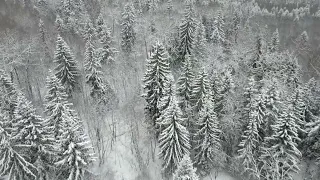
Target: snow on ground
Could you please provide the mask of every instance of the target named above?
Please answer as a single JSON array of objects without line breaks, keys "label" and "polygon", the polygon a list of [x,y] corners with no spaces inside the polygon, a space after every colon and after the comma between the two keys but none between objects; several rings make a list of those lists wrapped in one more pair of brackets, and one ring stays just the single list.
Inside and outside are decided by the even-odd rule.
[{"label": "snow on ground", "polygon": [[223,172],[219,172],[215,178],[214,171],[211,176],[211,177],[209,176],[203,179],[204,180],[238,180],[236,179],[228,174],[229,173]]}]

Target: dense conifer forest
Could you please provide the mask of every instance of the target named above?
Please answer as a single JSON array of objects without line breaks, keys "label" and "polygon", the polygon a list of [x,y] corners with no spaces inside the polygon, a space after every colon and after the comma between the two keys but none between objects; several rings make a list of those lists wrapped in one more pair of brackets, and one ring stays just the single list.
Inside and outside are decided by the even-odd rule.
[{"label": "dense conifer forest", "polygon": [[0,179],[7,180],[247,180],[320,180],[320,0],[0,0]]}]

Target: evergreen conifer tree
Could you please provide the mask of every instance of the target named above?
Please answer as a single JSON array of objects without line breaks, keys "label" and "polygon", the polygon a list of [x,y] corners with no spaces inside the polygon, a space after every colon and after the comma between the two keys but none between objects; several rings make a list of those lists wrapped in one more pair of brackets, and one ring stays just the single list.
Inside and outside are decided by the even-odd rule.
[{"label": "evergreen conifer tree", "polygon": [[310,48],[309,36],[307,32],[305,31],[302,32],[302,33],[295,41],[297,54],[301,55],[302,54],[307,53],[309,52],[311,47]]},{"label": "evergreen conifer tree", "polygon": [[143,79],[144,85],[145,94],[143,96],[147,102],[146,111],[147,121],[151,126],[152,128],[156,128],[156,119],[160,116],[160,112],[158,108],[158,104],[161,98],[164,97],[164,88],[165,84],[168,80],[168,76],[170,75],[170,70],[168,60],[168,54],[166,50],[163,45],[158,41],[153,47],[150,58],[147,61],[147,69]]},{"label": "evergreen conifer tree", "polygon": [[223,45],[223,43],[224,43],[226,39],[224,29],[224,24],[225,24],[223,19],[221,11],[219,11],[217,16],[214,21],[213,26],[213,31],[211,37],[212,41],[217,44]]},{"label": "evergreen conifer tree", "polygon": [[256,89],[256,85],[252,76],[249,80],[249,86],[246,91],[245,96],[247,99],[245,103],[243,118],[244,122],[246,122],[246,128],[241,138],[242,139],[240,143],[238,152],[239,154],[238,158],[242,160],[244,167],[245,172],[252,176],[256,178],[260,176],[259,174],[257,158],[259,157],[259,145],[261,144],[264,137],[262,137],[263,133],[263,129],[265,112],[264,100],[260,92]]},{"label": "evergreen conifer tree", "polygon": [[194,17],[194,10],[193,3],[187,1],[185,5],[184,16],[179,28],[180,36],[179,49],[181,58],[184,59],[186,55],[191,55],[195,36],[196,24]]},{"label": "evergreen conifer tree", "polygon": [[88,173],[88,167],[95,159],[93,152],[93,148],[90,143],[88,137],[84,134],[80,124],[79,122],[71,124],[63,133],[62,136],[63,137],[60,141],[61,146],[58,150],[59,154],[59,158],[55,163],[56,166],[61,168],[63,172],[61,174],[61,178],[71,180],[85,180],[84,176],[87,171]]},{"label": "evergreen conifer tree", "polygon": [[274,53],[274,52],[278,52],[279,50],[280,42],[278,29],[276,29],[276,30],[273,34],[271,40],[269,44],[269,52]]},{"label": "evergreen conifer tree", "polygon": [[14,111],[16,104],[16,99],[18,94],[15,86],[11,79],[4,71],[0,69],[0,109],[2,112],[2,114],[7,114],[7,119],[9,122],[13,121],[14,117]]},{"label": "evergreen conifer tree", "polygon": [[48,117],[46,121],[47,121],[47,130],[48,132],[49,130],[56,140],[57,139],[61,138],[62,133],[64,132],[65,128],[71,119],[69,117],[72,112],[70,108],[72,104],[67,101],[68,96],[65,91],[65,89],[60,82],[56,76],[50,72],[50,74],[47,78],[47,93],[45,97],[45,112]]},{"label": "evergreen conifer tree", "polygon": [[195,32],[195,36],[194,40],[193,45],[192,55],[197,58],[201,58],[199,59],[206,57],[206,45],[205,32],[205,28],[201,21],[198,21],[197,23],[197,27]]},{"label": "evergreen conifer tree", "polygon": [[14,145],[14,143],[9,140],[5,139],[2,139],[0,151],[0,163],[1,161],[0,168],[0,177],[7,176],[9,180],[10,179],[19,179],[32,180],[37,178],[37,167],[32,164],[25,159],[21,154],[16,151],[20,149],[20,148]]},{"label": "evergreen conifer tree", "polygon": [[197,122],[197,131],[195,135],[196,144],[195,149],[195,158],[196,164],[200,166],[202,171],[209,172],[212,168],[222,166],[224,162],[224,156],[222,152],[222,148],[220,142],[219,136],[221,132],[218,125],[218,120],[216,114],[214,110],[214,102],[213,95],[207,94],[205,99],[204,104],[202,108],[199,113],[199,118]]},{"label": "evergreen conifer tree", "polygon": [[[29,162],[33,164],[40,163],[42,167],[38,167],[38,169],[48,170],[51,162],[47,155],[52,155],[53,149],[55,142],[50,132],[46,131],[46,125],[47,127],[46,121],[36,114],[35,110],[30,102],[21,94],[19,94],[17,99],[16,106],[14,113],[15,118],[12,124],[12,128],[11,139],[17,147],[22,147],[20,153],[26,156],[26,158]],[[46,174],[45,171],[37,171],[40,172]]]},{"label": "evergreen conifer tree", "polygon": [[47,34],[44,24],[44,23],[40,18],[39,23],[39,39],[40,43],[42,46],[42,48],[47,58],[48,57],[49,59],[50,55],[49,50],[47,43]]},{"label": "evergreen conifer tree", "polygon": [[89,84],[90,88],[91,88],[90,92],[90,96],[92,96],[94,98],[101,98],[105,91],[105,86],[101,77],[102,73],[100,70],[101,69],[101,65],[97,57],[96,56],[94,47],[91,41],[91,37],[90,36],[87,40],[85,48],[86,48],[85,55],[85,60],[86,64],[84,65],[86,73],[86,83]]},{"label": "evergreen conifer tree", "polygon": [[261,35],[256,36],[255,45],[253,52],[253,56],[250,62],[251,63],[250,66],[251,67],[250,71],[251,75],[254,75],[255,80],[260,80],[264,77],[263,76],[265,65],[263,54],[263,39]]},{"label": "evergreen conifer tree", "polygon": [[172,100],[167,108],[161,116],[161,126],[163,126],[162,130],[159,137],[160,156],[163,160],[163,169],[168,172],[172,172],[173,170],[178,164],[182,159],[184,155],[189,153],[190,147],[189,137],[189,133],[184,124],[185,124],[186,118],[184,118],[182,112],[177,103],[174,96]]},{"label": "evergreen conifer tree", "polygon": [[267,145],[263,147],[262,152],[261,159],[264,164],[263,169],[265,172],[265,176],[271,176],[270,180],[271,179],[275,179],[279,180],[286,179],[292,179],[292,173],[297,173],[299,170],[298,164],[301,156],[301,153],[297,147],[297,144],[300,140],[297,131],[298,127],[296,123],[295,117],[293,113],[293,107],[289,104],[288,108],[284,108],[284,110],[279,117],[278,121],[272,126],[273,130],[272,136],[266,138],[266,143]]},{"label": "evergreen conifer tree", "polygon": [[102,13],[100,11],[100,13],[96,21],[96,32],[98,39],[101,39],[101,35],[104,30],[106,26],[105,22],[104,21]]},{"label": "evergreen conifer tree", "polygon": [[194,73],[193,73],[191,64],[190,59],[188,56],[185,61],[183,66],[183,70],[181,75],[178,80],[177,84],[178,84],[177,94],[180,98],[180,102],[179,103],[183,111],[184,111],[189,108],[191,104],[192,90],[193,86],[192,82],[194,78]]},{"label": "evergreen conifer tree", "polygon": [[204,100],[207,94],[209,93],[210,89],[210,84],[208,79],[208,75],[203,68],[200,73],[196,79],[195,78],[194,83],[192,89],[192,95],[191,100],[193,107],[196,112],[199,112],[203,106]]},{"label": "evergreen conifer tree", "polygon": [[2,70],[0,70],[0,177],[7,176],[8,179],[25,179],[27,180],[31,179],[35,179],[37,175],[37,167],[30,162],[29,156],[30,154],[26,153],[23,156],[21,153],[22,150],[21,145],[21,141],[17,143],[17,139],[12,137],[17,134],[16,127],[13,128],[12,124],[15,120],[18,93],[14,85],[6,73]]},{"label": "evergreen conifer tree", "polygon": [[135,34],[136,36],[134,29],[135,17],[133,8],[130,4],[126,4],[128,5],[125,5],[124,10],[122,13],[122,21],[121,25],[122,27],[121,34],[122,38],[121,45],[123,51],[127,53],[130,53],[132,50],[135,43]]},{"label": "evergreen conifer tree", "polygon": [[99,31],[98,38],[99,36],[99,41],[102,47],[98,49],[99,58],[102,65],[103,64],[107,64],[105,63],[111,64],[115,62],[115,55],[117,52],[117,51],[113,46],[113,41],[110,30],[108,27],[104,26],[98,26]]},{"label": "evergreen conifer tree", "polygon": [[293,108],[294,114],[296,118],[296,123],[298,126],[298,128],[297,128],[300,133],[303,133],[305,128],[306,121],[306,117],[307,105],[305,101],[306,95],[304,90],[300,85],[295,91],[293,94],[293,97],[291,97],[291,101]]},{"label": "evergreen conifer tree", "polygon": [[56,76],[62,84],[66,88],[66,92],[70,95],[72,91],[76,88],[78,82],[77,82],[79,74],[76,60],[74,58],[69,46],[67,44],[60,35],[58,35],[55,54],[55,61],[53,61],[59,65],[55,68],[56,72]]},{"label": "evergreen conifer tree", "polygon": [[180,161],[178,166],[174,174],[173,175],[173,180],[199,180],[199,178],[196,173],[196,168],[193,167],[193,164],[189,156],[189,154],[186,154],[181,161]]}]

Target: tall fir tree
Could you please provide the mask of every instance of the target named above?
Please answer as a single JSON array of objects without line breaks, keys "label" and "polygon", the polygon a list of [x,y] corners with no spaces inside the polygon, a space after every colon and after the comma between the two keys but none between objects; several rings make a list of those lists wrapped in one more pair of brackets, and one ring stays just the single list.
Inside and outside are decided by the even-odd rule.
[{"label": "tall fir tree", "polygon": [[168,60],[169,57],[167,52],[162,43],[158,42],[152,48],[151,56],[147,61],[147,69],[143,79],[144,85],[145,94],[143,96],[147,103],[146,109],[145,107],[146,113],[147,123],[152,126],[150,127],[156,131],[156,119],[160,116],[160,112],[158,108],[158,104],[164,95],[164,90],[165,84],[168,80],[168,76],[170,75],[170,70]]},{"label": "tall fir tree", "polygon": [[241,23],[241,18],[239,13],[237,12],[235,12],[232,19],[232,33],[234,37],[234,41],[237,45],[238,41],[238,37]]},{"label": "tall fir tree", "polygon": [[172,100],[167,108],[161,116],[162,121],[160,123],[163,127],[159,137],[159,141],[160,155],[161,159],[163,159],[163,170],[167,172],[173,172],[173,170],[178,164],[182,159],[185,154],[189,154],[190,146],[189,137],[189,133],[184,124],[185,124],[186,118],[184,118],[182,112],[177,103],[174,96]]},{"label": "tall fir tree", "polygon": [[90,88],[90,96],[94,98],[101,98],[102,96],[105,92],[105,86],[104,84],[101,75],[102,77],[101,65],[98,58],[97,58],[95,53],[95,49],[92,42],[91,38],[90,36],[87,40],[85,47],[86,48],[85,55],[85,63],[84,67],[87,74],[86,75],[86,83],[89,84]]},{"label": "tall fir tree", "polygon": [[11,139],[16,147],[21,147],[21,151],[19,153],[24,156],[27,161],[35,165],[41,163],[41,167],[37,167],[39,173],[42,175],[47,176],[44,174],[48,173],[49,168],[51,164],[51,160],[47,157],[53,154],[53,147],[55,146],[55,142],[50,132],[45,131],[47,124],[44,119],[37,115],[30,101],[25,98],[23,94],[19,94],[17,99],[16,106],[14,113],[15,118],[12,124],[12,128]]},{"label": "tall fir tree", "polygon": [[215,19],[213,25],[213,31],[211,36],[211,40],[216,44],[223,45],[223,43],[224,43],[226,39],[224,29],[224,24],[225,24],[222,16],[222,12],[220,11],[219,10],[218,14]]},{"label": "tall fir tree", "polygon": [[85,26],[89,19],[89,16],[84,3],[83,0],[61,0],[60,6],[58,8],[58,12],[60,16],[61,18],[62,16],[61,23],[62,27],[61,31],[62,30],[80,35],[84,33],[85,31]]},{"label": "tall fir tree", "polygon": [[297,36],[299,37],[295,40],[296,50],[298,55],[302,55],[306,53],[310,52],[311,46],[309,40],[309,36],[307,32],[305,31],[303,31],[300,36]]},{"label": "tall fir tree", "polygon": [[27,159],[29,154],[22,155],[21,152],[22,148],[18,145],[22,145],[16,143],[17,139],[11,137],[17,134],[16,127],[14,129],[12,125],[15,120],[18,93],[13,83],[9,77],[4,71],[0,69],[0,131],[0,177],[7,176],[8,179],[24,179],[28,180],[35,179],[37,175],[37,167],[34,165]]},{"label": "tall fir tree", "polygon": [[42,49],[46,57],[48,58],[50,57],[49,48],[47,44],[47,32],[43,21],[42,20],[41,18],[39,21],[38,28],[39,26],[39,41],[42,47]]},{"label": "tall fir tree", "polygon": [[61,145],[57,150],[60,155],[58,159],[55,163],[56,166],[62,169],[62,173],[61,173],[59,178],[71,180],[85,180],[85,173],[89,173],[88,169],[89,165],[95,161],[95,157],[93,153],[93,148],[90,143],[89,138],[84,133],[80,124],[81,122],[71,124],[62,135],[63,139],[59,140]]},{"label": "tall fir tree", "polygon": [[55,139],[59,139],[62,138],[61,136],[70,120],[69,116],[72,112],[71,107],[72,104],[67,101],[68,96],[65,91],[65,89],[62,85],[58,79],[54,74],[50,72],[49,77],[48,75],[46,85],[47,89],[47,93],[45,97],[45,114],[48,116],[46,120],[48,125],[46,131],[50,131],[52,135],[53,135]]},{"label": "tall fir tree", "polygon": [[179,28],[180,36],[179,46],[180,58],[183,59],[184,59],[186,55],[191,55],[195,36],[196,24],[194,17],[195,18],[193,3],[188,1],[186,1],[184,13],[184,16]]},{"label": "tall fir tree", "polygon": [[196,173],[196,168],[193,167],[193,164],[189,154],[186,154],[181,161],[180,161],[178,166],[174,174],[173,175],[173,180],[199,180],[199,178],[197,174]]},{"label": "tall fir tree", "polygon": [[195,78],[194,83],[192,89],[192,95],[191,99],[192,105],[195,111],[198,112],[200,111],[203,106],[204,101],[207,94],[209,93],[210,89],[210,84],[208,79],[208,75],[204,69],[202,69],[197,77]]},{"label": "tall fir tree", "polygon": [[193,44],[192,55],[195,57],[199,59],[201,59],[205,58],[207,53],[206,51],[206,47],[205,28],[201,21],[197,21],[197,24],[195,32],[195,36]]},{"label": "tall fir tree", "polygon": [[98,49],[99,61],[100,59],[101,64],[111,64],[115,63],[115,56],[117,52],[116,48],[113,47],[113,39],[111,35],[111,31],[108,27],[104,26],[101,25],[101,26],[98,25],[97,29],[100,29],[98,35],[99,41],[102,47]]},{"label": "tall fir tree", "polygon": [[9,141],[10,140],[2,139],[2,141],[0,151],[0,163],[1,161],[0,168],[0,177],[7,176],[9,180],[10,179],[19,179],[32,180],[37,178],[37,167],[35,166],[31,163],[26,160],[21,154],[16,151],[20,149],[20,148],[14,145],[15,144]]},{"label": "tall fir tree", "polygon": [[214,110],[214,100],[212,94],[208,94],[205,99],[203,107],[199,113],[199,118],[197,122],[195,138],[196,143],[194,151],[195,151],[195,161],[197,165],[201,167],[201,171],[209,173],[212,168],[219,168],[223,166],[225,158],[221,146],[219,137],[221,132],[219,128],[218,121],[216,114]]},{"label": "tall fir tree", "polygon": [[104,21],[102,12],[101,11],[95,23],[96,27],[96,32],[98,40],[99,39],[101,39],[102,32],[105,30],[106,25]]},{"label": "tall fir tree", "polygon": [[126,4],[122,13],[122,21],[121,26],[122,28],[121,33],[122,39],[121,43],[121,47],[124,52],[129,53],[131,52],[135,43],[136,35],[135,31],[134,30],[135,17],[134,12],[132,5],[128,4]]},{"label": "tall fir tree", "polygon": [[191,60],[190,62],[190,57],[188,56],[185,61],[183,65],[183,69],[182,73],[179,78],[177,83],[178,85],[177,94],[179,97],[179,103],[183,111],[184,111],[189,108],[190,108],[191,103],[192,91],[193,86],[192,82],[194,78],[194,73],[192,69]]},{"label": "tall fir tree", "polygon": [[264,100],[261,94],[258,90],[255,83],[255,82],[252,76],[249,80],[249,86],[245,94],[246,99],[244,109],[243,108],[244,113],[242,117],[246,125],[246,129],[241,137],[241,141],[239,144],[238,157],[243,163],[244,168],[244,172],[253,177],[256,178],[260,176],[257,158],[258,158],[260,153],[259,146],[261,145],[263,138],[263,130],[265,111]]},{"label": "tall fir tree", "polygon": [[263,39],[261,35],[257,35],[256,39],[255,40],[255,45],[253,48],[253,56],[250,60],[250,75],[253,75],[255,79],[256,80],[260,80],[263,78],[264,74],[265,63],[264,59],[263,48]]},{"label": "tall fir tree", "polygon": [[275,52],[279,52],[280,41],[279,32],[277,28],[276,30],[272,35],[271,40],[269,44],[269,52],[273,53]]},{"label": "tall fir tree", "polygon": [[298,126],[297,131],[298,129],[298,132],[303,134],[305,133],[304,128],[305,130],[306,121],[306,117],[307,105],[305,101],[306,97],[306,93],[301,85],[296,88],[295,92],[293,92],[293,96],[290,99],[291,102],[293,107],[294,114],[296,118],[296,123]]},{"label": "tall fir tree", "polygon": [[14,117],[14,111],[16,104],[16,99],[18,94],[17,91],[15,84],[13,83],[11,79],[4,71],[0,69],[0,109],[2,112],[2,114],[7,114],[7,119],[9,122],[13,121]]},{"label": "tall fir tree", "polygon": [[55,54],[54,61],[58,66],[55,68],[56,72],[56,76],[62,84],[66,88],[66,92],[70,95],[75,89],[77,87],[79,74],[76,60],[75,60],[70,48],[60,35],[58,35]]},{"label": "tall fir tree", "polygon": [[279,180],[288,179],[292,179],[293,173],[298,173],[299,169],[298,163],[299,164],[301,153],[297,147],[297,144],[300,140],[297,131],[298,127],[296,123],[295,117],[293,113],[293,107],[289,104],[282,112],[277,122],[272,126],[273,130],[272,136],[266,138],[266,145],[262,148],[262,152],[261,159],[264,164],[262,167],[266,177],[272,176],[268,179],[275,179]]}]

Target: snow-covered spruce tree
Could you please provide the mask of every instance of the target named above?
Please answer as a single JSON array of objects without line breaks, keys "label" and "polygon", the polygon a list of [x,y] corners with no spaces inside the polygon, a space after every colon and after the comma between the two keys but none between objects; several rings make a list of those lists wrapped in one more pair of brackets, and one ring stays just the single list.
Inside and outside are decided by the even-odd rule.
[{"label": "snow-covered spruce tree", "polygon": [[37,167],[36,167],[25,159],[22,155],[16,151],[22,148],[17,147],[14,143],[7,139],[1,139],[0,146],[1,144],[0,151],[0,177],[2,177],[7,176],[9,180],[14,179],[18,180],[22,179],[27,180],[32,180],[37,178]]},{"label": "snow-covered spruce tree", "polygon": [[164,96],[161,98],[158,104],[158,108],[161,114],[162,114],[162,111],[165,111],[169,105],[173,98],[176,94],[175,93],[175,88],[174,79],[172,75],[173,74],[169,74],[167,78],[167,81],[165,81],[163,91]]},{"label": "snow-covered spruce tree", "polygon": [[88,173],[88,167],[95,159],[93,152],[93,148],[90,142],[88,137],[84,133],[81,126],[81,122],[77,122],[69,125],[65,130],[62,135],[63,138],[60,141],[61,147],[57,149],[59,156],[58,160],[55,163],[56,167],[61,168],[61,170],[59,178],[71,180],[84,180],[85,173]]},{"label": "snow-covered spruce tree", "polygon": [[179,30],[180,39],[179,42],[179,49],[180,57],[183,61],[186,55],[191,55],[195,36],[196,24],[195,20],[194,6],[192,2],[186,1],[184,13],[184,16],[180,25]]},{"label": "snow-covered spruce tree", "polygon": [[4,71],[0,69],[0,109],[3,113],[7,113],[8,115],[8,121],[11,122],[14,118],[14,110],[16,105],[17,91],[17,90],[11,79]]},{"label": "snow-covered spruce tree", "polygon": [[56,17],[55,24],[55,30],[59,32],[60,34],[62,32],[64,27],[63,26],[63,21],[60,16],[61,15],[57,15]]},{"label": "snow-covered spruce tree", "polygon": [[260,176],[259,172],[257,159],[259,156],[259,146],[263,139],[262,134],[263,136],[263,131],[262,126],[264,122],[265,111],[264,100],[260,92],[256,89],[256,85],[252,76],[249,80],[249,88],[247,88],[245,95],[246,99],[245,106],[243,110],[243,119],[246,125],[246,128],[241,138],[241,142],[239,143],[238,158],[241,159],[244,169],[244,173],[248,173],[249,176],[256,178]]},{"label": "snow-covered spruce tree", "polygon": [[156,120],[156,125],[160,133],[164,127],[162,124],[162,122],[164,118],[165,117],[161,115],[164,114],[167,109],[172,101],[175,99],[176,93],[175,89],[176,89],[174,82],[174,79],[172,75],[170,75],[172,74],[168,75],[168,79],[164,84],[163,93],[164,95],[160,100],[157,107],[159,109],[159,113],[160,115]]},{"label": "snow-covered spruce tree", "polygon": [[296,91],[294,92],[292,98],[291,96],[291,101],[293,108],[293,112],[296,118],[296,123],[298,126],[297,130],[301,133],[305,133],[304,132],[306,121],[306,117],[307,105],[305,101],[306,95],[304,90],[303,87],[300,86],[294,90]]},{"label": "snow-covered spruce tree", "polygon": [[195,138],[196,144],[194,149],[195,153],[195,163],[200,167],[202,172],[208,173],[214,168],[219,168],[223,166],[225,159],[220,142],[219,136],[221,132],[219,128],[218,121],[216,114],[214,110],[214,100],[212,94],[207,94],[202,108],[199,113],[199,118],[197,122]]},{"label": "snow-covered spruce tree", "polygon": [[298,127],[296,123],[295,117],[293,113],[293,107],[288,104],[288,108],[284,108],[276,124],[272,126],[273,130],[273,135],[266,138],[266,144],[262,149],[262,154],[260,158],[264,164],[262,173],[263,172],[265,177],[272,176],[268,179],[284,180],[282,179],[292,179],[293,173],[297,173],[299,170],[298,164],[299,164],[301,153],[297,147],[297,144],[300,140],[298,136],[297,129]]},{"label": "snow-covered spruce tree", "polygon": [[204,71],[206,70],[202,69],[199,75],[194,79],[194,83],[192,89],[192,95],[191,99],[192,105],[195,111],[195,112],[199,112],[203,106],[204,100],[207,94],[209,93],[210,89],[210,84],[208,78],[208,74]]},{"label": "snow-covered spruce tree", "polygon": [[191,103],[192,91],[193,86],[192,82],[194,78],[194,73],[192,69],[191,60],[190,62],[190,57],[188,56],[185,61],[183,65],[183,69],[182,73],[179,78],[177,83],[178,85],[177,94],[179,97],[179,104],[183,111],[184,111],[189,108],[190,108]]},{"label": "snow-covered spruce tree", "polygon": [[193,163],[191,159],[189,154],[187,154],[183,156],[183,159],[179,162],[178,166],[173,175],[173,180],[199,180],[199,178],[196,173],[196,168],[193,167]]},{"label": "snow-covered spruce tree", "polygon": [[232,19],[232,33],[234,37],[234,41],[237,45],[238,41],[238,38],[239,32],[241,25],[240,27],[241,19],[240,14],[237,12],[235,12]]},{"label": "snow-covered spruce tree", "polygon": [[192,56],[198,59],[202,59],[206,57],[207,52],[206,51],[206,43],[205,32],[205,28],[201,21],[199,20],[197,23],[195,34],[195,36],[194,41],[192,47],[193,45],[192,52]]},{"label": "snow-covered spruce tree", "polygon": [[55,143],[49,131],[45,131],[46,126],[48,125],[40,116],[36,115],[35,110],[30,102],[20,93],[17,98],[16,107],[14,111],[14,120],[12,124],[11,141],[15,146],[21,148],[17,152],[21,154],[27,161],[35,165],[41,164],[42,167],[38,167],[38,174],[45,177],[47,176],[49,166],[51,165],[51,161],[47,156],[52,155],[54,143]]},{"label": "snow-covered spruce tree", "polygon": [[84,28],[86,24],[86,23],[89,19],[89,17],[86,10],[84,2],[81,0],[62,0],[58,9],[59,16],[62,17],[61,21],[63,26],[63,30],[74,33],[81,34],[84,32]]},{"label": "snow-covered spruce tree", "polygon": [[89,19],[86,23],[85,27],[84,28],[83,38],[85,41],[89,41],[88,40],[90,37],[92,41],[96,36],[96,29],[95,29],[93,24]]},{"label": "snow-covered spruce tree", "polygon": [[303,31],[301,35],[295,40],[296,50],[298,55],[300,55],[310,52],[311,45],[310,45],[308,33],[305,31]]},{"label": "snow-covered spruce tree", "polygon": [[48,117],[46,121],[47,121],[47,131],[50,131],[52,135],[53,135],[55,139],[59,139],[64,131],[64,128],[68,125],[65,125],[69,123],[70,119],[69,117],[72,112],[70,108],[72,104],[67,101],[68,96],[65,91],[65,89],[62,85],[58,79],[54,74],[50,72],[50,74],[47,78],[46,86],[47,88],[47,93],[45,97],[45,112]]},{"label": "snow-covered spruce tree", "polygon": [[117,51],[113,46],[113,42],[114,44],[111,34],[111,30],[105,25],[102,24],[103,20],[99,20],[97,23],[97,35],[100,43],[102,47],[101,47],[97,50],[98,52],[99,60],[101,63],[102,64],[113,64],[115,61],[115,55],[117,52]]},{"label": "snow-covered spruce tree", "polygon": [[170,75],[170,70],[168,60],[168,54],[162,43],[158,42],[152,48],[151,56],[147,61],[147,69],[143,78],[145,94],[142,96],[146,99],[147,104],[145,108],[146,112],[146,120],[153,130],[156,131],[156,119],[160,116],[160,112],[158,108],[158,104],[161,98],[164,97],[164,88],[165,84],[168,80],[168,76]]},{"label": "snow-covered spruce tree", "polygon": [[102,13],[100,11],[100,13],[95,23],[96,29],[95,27],[96,31],[97,37],[99,39],[101,39],[101,35],[102,33],[105,29],[106,25],[104,21]]},{"label": "snow-covered spruce tree", "polygon": [[225,72],[215,75],[215,76],[212,81],[212,89],[214,93],[214,99],[215,105],[214,107],[217,114],[218,119],[222,119],[221,118],[225,112],[224,113],[225,98],[228,94],[228,93],[232,91],[234,84],[233,86],[233,81],[232,76],[230,70],[227,69],[223,71]]},{"label": "snow-covered spruce tree", "polygon": [[104,93],[105,91],[105,86],[102,79],[101,65],[98,58],[97,58],[95,53],[95,49],[91,41],[91,37],[90,36],[87,40],[85,47],[86,48],[85,53],[85,63],[84,67],[87,74],[86,75],[86,83],[89,84],[90,88],[91,88],[90,92],[90,96],[94,98],[100,99]]},{"label": "snow-covered spruce tree", "polygon": [[31,154],[26,154],[26,157],[17,152],[23,149],[15,141],[12,137],[13,130],[12,123],[15,119],[15,113],[17,93],[15,86],[7,75],[3,70],[0,70],[0,177],[7,176],[8,179],[24,179],[28,180],[31,179],[35,179],[37,175],[37,167],[32,164],[26,159]]},{"label": "snow-covered spruce tree", "polygon": [[44,21],[43,23],[42,19],[39,20],[39,26],[38,24],[39,30],[39,38],[42,43],[46,43],[46,31],[44,25]]},{"label": "snow-covered spruce tree", "polygon": [[185,154],[189,154],[190,146],[189,137],[189,133],[184,124],[185,124],[186,118],[184,118],[181,110],[176,101],[174,95],[172,100],[167,108],[161,116],[161,126],[163,127],[160,134],[159,139],[160,156],[163,161],[163,170],[166,172],[172,173],[174,169],[182,159]]},{"label": "snow-covered spruce tree", "polygon": [[46,57],[48,58],[50,57],[50,53],[48,52],[50,52],[47,44],[47,32],[45,28],[44,23],[41,18],[39,21],[38,28],[39,26],[39,41],[42,47],[42,49]]},{"label": "snow-covered spruce tree", "polygon": [[256,36],[255,45],[253,49],[253,56],[250,60],[250,74],[253,75],[256,80],[260,80],[263,78],[265,65],[263,54],[263,39],[261,35]]},{"label": "snow-covered spruce tree", "polygon": [[273,82],[274,83],[269,86],[267,86],[263,88],[264,96],[265,111],[265,115],[264,136],[266,137],[270,137],[272,134],[272,129],[271,125],[274,125],[278,119],[279,114],[281,109],[282,109],[281,104],[280,94],[278,90],[278,86]]},{"label": "snow-covered spruce tree", "polygon": [[277,28],[276,31],[272,34],[271,41],[269,43],[269,48],[268,46],[269,52],[273,53],[276,52],[280,51],[279,50],[280,42],[279,32]]},{"label": "snow-covered spruce tree", "polygon": [[60,35],[58,35],[55,54],[54,61],[58,66],[55,68],[56,72],[56,76],[62,84],[66,89],[67,94],[70,95],[75,89],[78,83],[77,81],[79,75],[78,70],[77,63],[68,45],[63,39]]},{"label": "snow-covered spruce tree", "polygon": [[124,52],[129,53],[131,52],[135,43],[136,35],[135,31],[134,30],[135,17],[134,12],[132,5],[128,4],[126,4],[122,13],[122,21],[121,26],[122,28],[121,33],[122,39],[121,43],[121,47]]},{"label": "snow-covered spruce tree", "polygon": [[226,39],[224,29],[224,24],[225,24],[222,16],[222,12],[220,11],[219,10],[218,14],[215,19],[213,25],[213,31],[211,36],[211,40],[216,44],[221,45],[225,42]]}]

